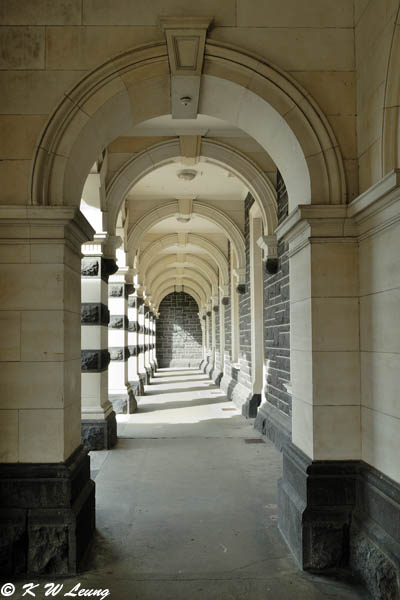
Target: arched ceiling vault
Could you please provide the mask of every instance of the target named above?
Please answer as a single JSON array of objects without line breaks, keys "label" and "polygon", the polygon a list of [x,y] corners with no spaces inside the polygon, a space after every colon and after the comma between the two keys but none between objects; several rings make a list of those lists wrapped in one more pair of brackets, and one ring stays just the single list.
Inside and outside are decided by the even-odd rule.
[{"label": "arched ceiling vault", "polygon": [[[245,269],[246,265],[245,246],[245,242],[243,234],[235,222],[222,211],[197,201],[193,201],[191,215],[197,215],[212,223],[217,224],[230,241],[234,250],[239,269]],[[141,242],[144,236],[155,224],[159,224],[162,220],[178,214],[179,210],[179,201],[174,201],[150,211],[143,217],[134,224],[128,233],[128,250],[135,256],[139,250]]]},{"label": "arched ceiling vault", "polygon": [[229,281],[228,266],[227,258],[219,248],[207,239],[201,236],[193,234],[186,234],[182,246],[182,238],[177,234],[170,234],[159,239],[153,242],[143,250],[139,256],[138,262],[135,266],[142,276],[147,272],[149,268],[163,251],[172,247],[181,246],[184,254],[184,248],[188,245],[196,247],[204,251],[215,266],[220,271],[223,285],[227,286]]},{"label": "arched ceiling vault", "polygon": [[172,279],[177,282],[177,284],[184,280],[188,280],[196,282],[203,291],[207,299],[211,298],[212,292],[211,284],[197,271],[188,268],[180,269],[176,269],[172,268],[167,270],[162,274],[159,275],[150,287],[146,286],[146,289],[151,296],[155,295],[162,285],[167,281]]},{"label": "arched ceiling vault", "polygon": [[[272,235],[277,224],[276,192],[271,182],[256,164],[236,149],[216,141],[202,139],[199,160],[207,161],[233,173],[249,190],[259,206],[263,221],[265,235]],[[108,184],[106,191],[106,204],[109,215],[109,226],[111,231],[115,226],[119,210],[129,191],[144,177],[159,167],[173,163],[182,155],[179,140],[171,140],[151,146],[134,157],[121,167]]]},{"label": "arched ceiling vault", "polygon": [[156,263],[151,265],[146,273],[144,273],[144,279],[151,289],[156,278],[168,269],[175,267],[189,267],[193,270],[196,270],[200,273],[210,282],[212,290],[212,294],[215,295],[218,293],[218,275],[206,260],[192,254],[185,255],[170,255],[160,258]]}]

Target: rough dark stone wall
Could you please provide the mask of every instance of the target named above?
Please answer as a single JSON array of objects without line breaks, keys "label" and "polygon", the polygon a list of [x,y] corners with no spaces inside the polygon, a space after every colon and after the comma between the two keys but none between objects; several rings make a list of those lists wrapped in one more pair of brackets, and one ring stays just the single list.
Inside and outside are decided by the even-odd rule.
[{"label": "rough dark stone wall", "polygon": [[[279,267],[277,273],[273,275],[264,272],[264,327],[265,355],[268,361],[266,388],[266,400],[287,415],[291,417],[291,397],[282,384],[290,382],[290,313],[289,290],[289,269],[288,246],[287,242],[281,242],[278,246]],[[278,212],[279,224],[288,216],[288,195],[282,178],[278,172],[277,190]]]},{"label": "rough dark stone wall", "polygon": [[239,312],[240,334],[240,362],[241,366],[239,379],[242,384],[250,390],[252,389],[251,368],[251,362],[252,358],[251,349],[251,310],[250,287],[250,224],[249,215],[250,209],[254,202],[254,199],[249,192],[245,200],[244,207],[245,214],[244,231],[245,243],[246,267],[245,294],[239,294]]},{"label": "rough dark stone wall", "polygon": [[198,366],[202,359],[202,332],[198,312],[199,308],[193,297],[184,292],[173,292],[165,297],[159,307],[160,316],[157,323],[156,353],[159,367],[182,366]]}]

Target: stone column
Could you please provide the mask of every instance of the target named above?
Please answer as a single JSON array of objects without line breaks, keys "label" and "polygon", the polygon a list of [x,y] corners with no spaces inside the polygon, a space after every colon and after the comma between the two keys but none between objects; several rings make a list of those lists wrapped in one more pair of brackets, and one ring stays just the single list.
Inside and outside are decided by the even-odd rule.
[{"label": "stone column", "polygon": [[128,383],[128,360],[129,356],[128,341],[128,297],[133,291],[133,285],[129,282],[133,279],[129,268],[124,267],[115,274],[111,276],[109,284],[109,301],[110,319],[108,337],[108,341],[110,357],[109,374],[109,398],[116,413],[123,413],[132,414],[137,408],[136,399],[132,389]]},{"label": "stone column", "polygon": [[346,216],[346,206],[319,206],[311,205],[297,208],[277,229],[277,237],[289,241],[290,272],[290,351],[293,401],[292,442],[286,445],[283,452],[283,477],[280,482],[278,507],[280,527],[301,568],[321,570],[339,567],[346,562],[351,513],[355,501],[357,470],[357,462],[361,456],[359,322],[358,275],[358,249],[355,226]]},{"label": "stone column", "polygon": [[81,355],[82,385],[82,440],[89,450],[108,449],[115,445],[117,437],[117,427],[115,415],[112,405],[108,398],[108,367],[110,359],[108,349],[108,325],[109,321],[108,300],[108,277],[118,269],[114,258],[105,258],[103,254],[104,244],[108,240],[105,238],[92,243],[84,244],[82,248],[84,255],[81,262],[81,284],[82,294],[81,317],[81,343],[82,351]]},{"label": "stone column", "polygon": [[0,336],[0,471],[1,505],[0,513],[1,569],[3,577],[22,575],[74,575],[95,528],[95,485],[90,479],[90,463],[87,451],[81,444],[81,285],[81,244],[92,238],[94,231],[79,210],[71,207],[29,206],[1,206],[0,211],[0,315],[1,319]]},{"label": "stone column", "polygon": [[138,354],[139,343],[138,338],[138,320],[137,297],[136,293],[134,292],[128,295],[128,348],[129,352],[128,363],[128,383],[137,401],[137,396],[142,395],[144,391],[141,386],[139,375]]},{"label": "stone column", "polygon": [[137,299],[138,331],[138,375],[141,382],[142,389],[144,389],[144,385],[148,383],[147,377],[147,373],[145,367],[145,357],[144,353],[145,339],[144,331],[145,321],[145,307],[144,303],[143,292],[140,287],[137,291]]}]

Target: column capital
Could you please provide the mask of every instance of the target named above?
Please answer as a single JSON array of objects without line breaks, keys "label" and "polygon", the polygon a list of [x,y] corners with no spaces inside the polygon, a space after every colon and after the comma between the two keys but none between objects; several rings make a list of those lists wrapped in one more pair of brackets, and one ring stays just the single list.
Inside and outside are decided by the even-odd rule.
[{"label": "column capital", "polygon": [[317,241],[339,241],[357,237],[358,233],[356,222],[349,215],[347,205],[299,205],[285,220],[276,230],[277,239],[289,242],[290,248],[290,255],[294,254],[310,242]]},{"label": "column capital", "polygon": [[122,241],[121,236],[111,236],[106,232],[95,233],[92,241],[87,242],[82,245],[82,253],[86,256],[94,256],[92,255],[100,256],[107,258],[115,259],[116,255],[116,249],[121,245]]},{"label": "column capital", "polygon": [[259,248],[263,250],[263,258],[265,265],[266,272],[269,274],[276,274],[278,270],[278,241],[276,235],[263,235],[258,238],[256,242]]},{"label": "column capital", "polygon": [[[19,239],[29,238],[33,240],[36,239],[66,239],[75,247],[84,243],[94,238],[95,231],[78,208],[65,206],[27,206],[5,205],[0,207],[0,239],[3,232],[7,235],[7,239],[13,239],[10,235],[10,225],[15,233],[15,237]],[[29,224],[29,231],[25,228]]]}]

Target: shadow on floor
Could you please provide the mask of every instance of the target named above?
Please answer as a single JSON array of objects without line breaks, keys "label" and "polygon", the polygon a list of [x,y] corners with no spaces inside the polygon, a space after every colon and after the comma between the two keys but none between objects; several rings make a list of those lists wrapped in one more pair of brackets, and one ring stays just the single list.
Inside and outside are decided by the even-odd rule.
[{"label": "shadow on floor", "polygon": [[[214,392],[218,391],[222,395],[224,394],[216,387],[212,387],[205,385],[206,386],[192,387],[167,388],[164,390],[153,390],[146,388],[145,395],[141,397],[144,398],[151,396],[162,396],[160,395],[167,396],[170,394],[188,393],[192,392],[210,390],[210,392]],[[160,404],[164,402],[160,399]]]},{"label": "shadow on floor", "polygon": [[[222,403],[226,403],[226,398],[210,397],[212,398],[196,398],[195,400],[185,401],[168,402],[149,404],[144,405],[138,408],[138,414],[141,414],[149,412],[156,412],[173,409],[183,409],[191,407],[201,406],[214,405]],[[131,416],[134,422],[134,415]]]}]

